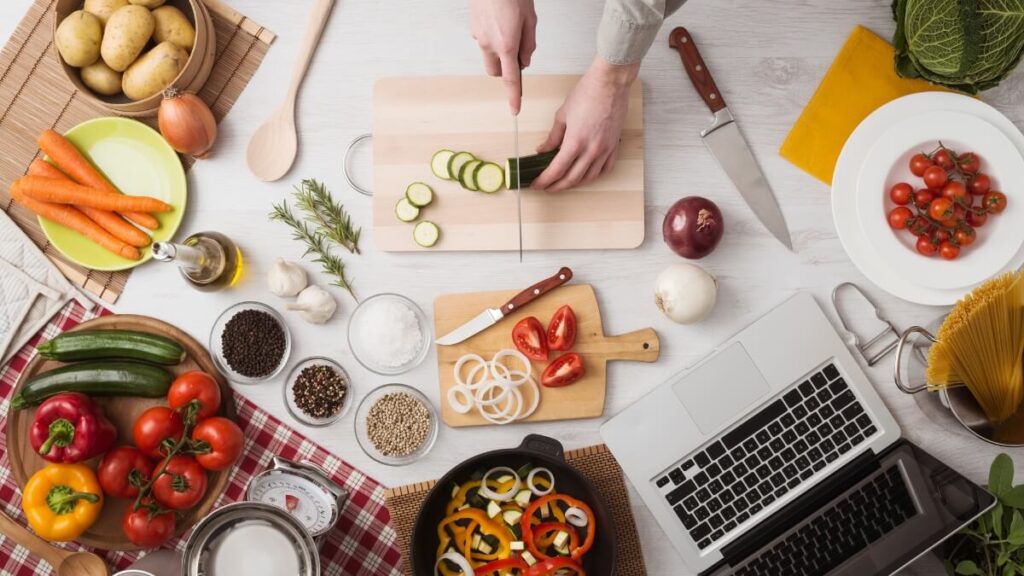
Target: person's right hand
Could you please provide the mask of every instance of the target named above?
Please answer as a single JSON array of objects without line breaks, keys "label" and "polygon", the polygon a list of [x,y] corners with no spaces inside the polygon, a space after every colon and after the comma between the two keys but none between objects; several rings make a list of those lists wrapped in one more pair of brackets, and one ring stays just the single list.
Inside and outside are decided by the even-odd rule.
[{"label": "person's right hand", "polygon": [[518,115],[521,106],[520,65],[525,68],[529,65],[537,43],[535,34],[537,21],[533,0],[470,0],[471,26],[472,35],[479,45],[482,52],[486,71],[490,76],[501,76],[508,93],[508,101],[513,114]]}]

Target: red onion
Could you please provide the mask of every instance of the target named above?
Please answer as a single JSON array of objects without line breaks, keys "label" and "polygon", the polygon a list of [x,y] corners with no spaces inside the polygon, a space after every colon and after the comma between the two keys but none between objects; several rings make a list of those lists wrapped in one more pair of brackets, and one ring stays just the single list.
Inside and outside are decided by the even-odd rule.
[{"label": "red onion", "polygon": [[713,251],[722,237],[724,224],[720,210],[711,200],[697,196],[690,196],[679,200],[668,211],[663,222],[663,234],[664,240],[672,250],[684,258],[693,259],[703,258]]}]

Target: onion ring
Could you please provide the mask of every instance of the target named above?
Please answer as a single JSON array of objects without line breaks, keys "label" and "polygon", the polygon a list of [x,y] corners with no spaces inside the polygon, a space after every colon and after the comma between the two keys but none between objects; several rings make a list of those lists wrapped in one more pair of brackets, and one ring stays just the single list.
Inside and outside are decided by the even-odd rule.
[{"label": "onion ring", "polygon": [[530,376],[528,383],[533,392],[533,399],[529,408],[518,417],[517,420],[525,419],[531,416],[536,411],[539,406],[541,392],[536,380],[534,377]]},{"label": "onion ring", "polygon": [[[502,380],[491,380],[484,383],[481,388],[477,389],[475,393],[475,400],[478,406],[482,408],[496,405],[504,401],[514,387],[506,381]],[[496,396],[492,396],[486,399],[485,396],[495,388],[502,388],[502,392]]]},{"label": "onion ring", "polygon": [[[515,349],[504,349],[497,352],[491,360],[490,363],[492,373],[496,378],[500,378],[496,367],[501,366],[507,370],[509,383],[516,386],[520,385],[526,382],[532,373],[532,365],[529,359],[522,353]],[[524,365],[524,370],[518,370],[514,372],[503,364],[498,361],[506,357],[512,357],[518,359]],[[521,375],[520,379],[516,381],[511,380],[512,373]]]},{"label": "onion ring", "polygon": [[[507,405],[498,413],[493,415],[489,412],[487,407],[480,407],[480,413],[485,419],[492,423],[502,425],[511,423],[517,420],[518,416],[522,411],[523,404],[522,395],[518,388],[512,387],[508,389],[511,391]],[[514,404],[516,410],[512,410]]]},{"label": "onion ring", "polygon": [[[478,491],[483,497],[500,502],[504,502],[512,499],[518,491],[521,483],[519,476],[514,470],[508,467],[501,466],[493,468],[487,471],[481,479],[481,484]],[[493,491],[487,484],[488,477],[495,472],[506,472],[512,475],[516,479],[512,486],[507,492],[499,493]]]},{"label": "onion ring", "polygon": [[[464,354],[456,363],[454,369],[454,379],[456,383],[467,387],[473,389],[472,379],[482,366],[486,368],[489,364],[484,358],[476,354]],[[470,382],[463,381],[462,376],[462,368],[470,361],[474,361],[477,363],[473,370],[469,373],[468,379]],[[486,380],[486,373],[484,378]]]},{"label": "onion ring", "polygon": [[467,559],[462,555],[453,551],[449,551],[439,557],[435,565],[434,572],[434,576],[438,576],[440,572],[439,567],[443,561],[449,561],[459,566],[463,576],[475,576],[475,571]]},{"label": "onion ring", "polygon": [[[455,384],[447,391],[447,400],[450,407],[456,412],[460,414],[465,414],[471,411],[474,406],[474,399],[472,391],[465,384]],[[455,396],[462,395],[463,401],[459,402]]]},{"label": "onion ring", "polygon": [[586,513],[580,507],[570,507],[564,513],[567,522],[576,527],[582,528],[588,526],[589,519]]},{"label": "onion ring", "polygon": [[[537,496],[544,496],[550,493],[554,490],[555,482],[555,478],[553,474],[549,469],[541,467],[532,469],[527,477],[526,484],[533,494]],[[543,491],[535,486],[534,479],[538,472],[546,473],[550,479],[550,483],[547,490]]]}]

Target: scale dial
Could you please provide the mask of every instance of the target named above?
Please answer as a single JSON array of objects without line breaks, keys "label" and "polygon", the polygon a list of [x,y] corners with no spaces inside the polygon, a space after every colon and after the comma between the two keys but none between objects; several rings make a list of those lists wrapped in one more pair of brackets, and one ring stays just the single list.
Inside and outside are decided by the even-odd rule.
[{"label": "scale dial", "polygon": [[274,469],[266,471],[253,479],[247,495],[247,500],[268,504],[284,509],[300,522],[315,538],[332,528],[338,516],[338,506],[336,498],[322,486],[304,476],[287,471]]}]

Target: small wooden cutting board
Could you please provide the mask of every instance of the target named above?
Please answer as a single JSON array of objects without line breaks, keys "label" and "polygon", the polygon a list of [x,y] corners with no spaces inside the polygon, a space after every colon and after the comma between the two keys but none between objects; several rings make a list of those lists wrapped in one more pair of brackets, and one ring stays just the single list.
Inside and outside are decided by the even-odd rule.
[{"label": "small wooden cutting board", "polygon": [[[465,415],[451,409],[447,401],[448,390],[455,384],[454,365],[464,354],[476,354],[489,361],[499,350],[514,348],[511,335],[513,326],[524,317],[534,316],[545,326],[558,308],[564,305],[572,306],[578,322],[577,340],[572,350],[582,356],[586,371],[584,378],[569,386],[560,388],[540,388],[541,396],[538,408],[525,422],[577,419],[598,417],[603,414],[607,381],[607,362],[614,360],[653,362],[659,358],[660,346],[658,337],[653,329],[647,328],[617,336],[605,336],[598,303],[592,285],[576,284],[558,288],[462,343],[451,346],[438,346],[440,400],[443,421],[451,427],[479,426],[489,424],[475,408]],[[517,290],[440,295],[434,302],[435,333],[439,336],[446,334],[489,307],[497,308],[517,294]],[[532,369],[537,382],[547,363],[534,362]],[[507,364],[516,370],[515,359],[508,359]],[[561,353],[552,353],[548,360],[553,360]],[[462,370],[465,377],[471,365]],[[527,390],[523,396],[531,397]]]}]

